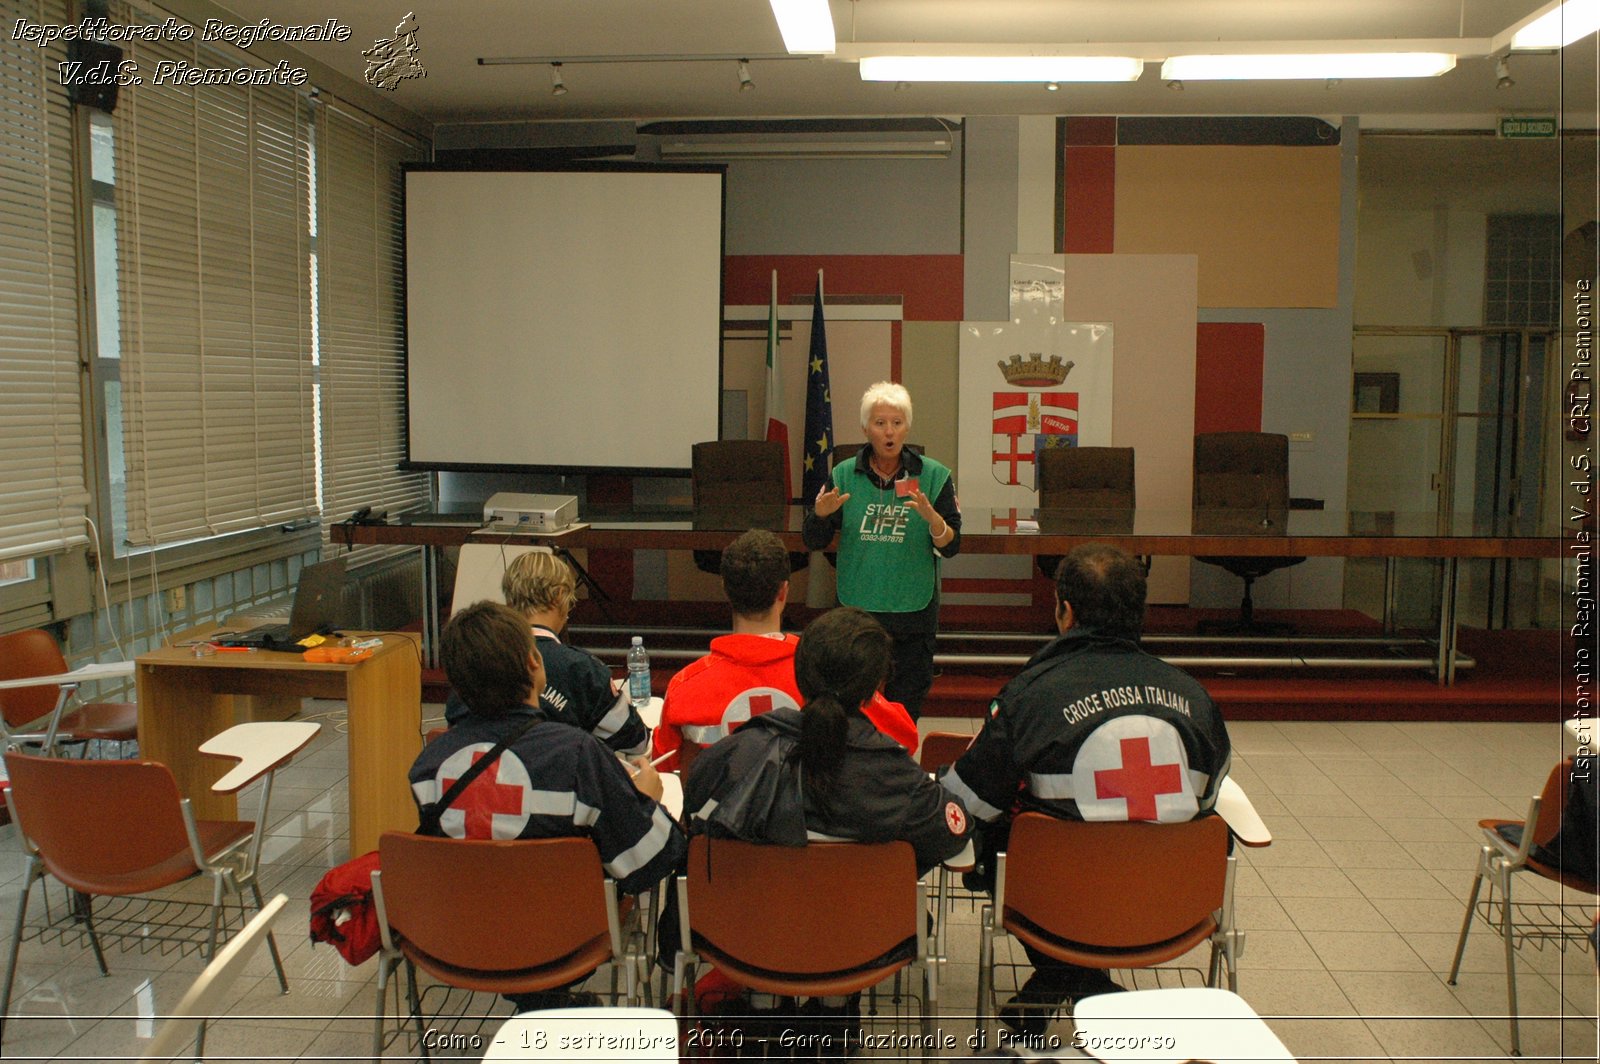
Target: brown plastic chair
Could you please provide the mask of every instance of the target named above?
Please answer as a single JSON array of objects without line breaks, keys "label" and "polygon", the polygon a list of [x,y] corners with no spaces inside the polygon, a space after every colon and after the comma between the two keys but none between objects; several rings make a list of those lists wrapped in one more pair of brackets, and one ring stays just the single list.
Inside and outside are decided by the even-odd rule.
[{"label": "brown plastic chair", "polygon": [[918,754],[919,765],[924,771],[932,772],[940,768],[954,763],[971,745],[975,738],[972,733],[931,732],[922,739]]},{"label": "brown plastic chair", "polygon": [[[1593,905],[1550,903],[1519,904],[1512,901],[1513,878],[1524,871],[1589,895],[1600,894],[1600,884],[1578,871],[1557,867],[1531,855],[1537,847],[1549,847],[1561,833],[1567,815],[1574,759],[1569,758],[1553,767],[1541,794],[1530,798],[1526,820],[1480,819],[1487,844],[1482,847],[1448,980],[1455,985],[1475,913],[1503,939],[1512,1055],[1520,1055],[1519,1017],[1514,952],[1524,940],[1557,941],[1564,951],[1565,943],[1586,940],[1593,925]],[[1490,894],[1480,907],[1478,900],[1485,878],[1490,882]]]},{"label": "brown plastic chair", "polygon": [[382,1057],[386,989],[392,973],[403,960],[406,966],[408,1002],[420,1036],[425,1030],[417,984],[417,967],[451,987],[502,994],[532,993],[562,987],[587,976],[604,964],[620,965],[625,973],[627,1002],[635,999],[640,953],[625,951],[615,884],[605,877],[595,845],[585,837],[521,840],[448,839],[385,831],[380,840],[380,868],[372,878],[382,944],[378,974],[372,1057]]},{"label": "brown plastic chair", "polygon": [[[0,745],[10,748],[22,742],[43,742],[45,732],[23,734],[18,730],[44,720],[76,694],[76,685],[47,684],[36,687],[0,689]],[[60,716],[56,734],[59,741],[83,743],[93,740],[128,742],[137,739],[137,706],[126,702],[86,703]],[[67,673],[68,665],[53,635],[37,627],[0,635],[0,681]]]},{"label": "brown plastic chair", "polygon": [[[908,843],[813,843],[803,847],[764,845],[700,836],[690,839],[687,873],[676,881],[680,939],[674,965],[674,992],[690,988],[684,999],[690,1016],[695,1013],[694,974],[702,958],[738,983],[762,993],[812,997],[854,994],[909,968],[917,968],[921,980],[924,1033],[929,1034],[937,1011],[935,986],[928,961],[925,888],[918,880],[913,850]],[[758,899],[760,909],[779,918],[752,919],[752,904]]]},{"label": "brown plastic chair", "polygon": [[[264,818],[257,822],[195,820],[189,801],[181,799],[173,775],[165,765],[149,761],[71,760],[8,752],[4,758],[11,782],[8,801],[29,852],[14,924],[9,963],[0,997],[0,1025],[7,1016],[31,887],[47,873],[81,896],[77,909],[102,974],[109,974],[93,918],[92,897],[149,894],[201,872],[212,877],[213,885],[209,933],[203,955],[209,960],[216,954],[224,886],[243,899],[248,887],[257,910],[263,909],[254,863]],[[267,938],[281,988],[287,993],[287,983],[274,939]]]},{"label": "brown plastic chair", "polygon": [[1206,985],[1216,986],[1225,967],[1229,990],[1237,991],[1236,963],[1244,938],[1233,926],[1234,859],[1228,855],[1228,825],[1215,816],[1174,824],[1069,821],[1027,812],[1013,821],[1007,852],[998,855],[994,903],[984,908],[980,924],[977,1018],[981,1029],[991,1022],[996,938],[1007,934],[1060,961],[1098,969],[1154,967],[1208,942],[1212,945]]},{"label": "brown plastic chair", "polygon": [[[1248,535],[1285,537],[1289,505],[1288,471],[1289,457],[1287,436],[1281,434],[1242,432],[1197,434],[1194,440],[1194,471],[1192,529],[1194,535]],[[1291,631],[1291,625],[1256,621],[1251,591],[1255,580],[1275,570],[1305,562],[1305,556],[1201,556],[1198,561],[1223,568],[1245,581],[1238,619],[1233,622],[1203,622],[1199,630],[1223,633],[1266,633]]]}]

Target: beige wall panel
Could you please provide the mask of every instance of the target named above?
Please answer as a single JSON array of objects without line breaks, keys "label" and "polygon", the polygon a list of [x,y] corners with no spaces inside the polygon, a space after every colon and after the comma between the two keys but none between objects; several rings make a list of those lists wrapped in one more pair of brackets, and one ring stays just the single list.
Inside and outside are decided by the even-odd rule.
[{"label": "beige wall panel", "polygon": [[1340,208],[1340,150],[1337,145],[1324,148],[1217,146],[1128,146],[1116,150],[1115,247],[1116,254],[1195,254],[1199,261],[1198,305],[1210,308],[1245,307],[1333,307],[1337,305]]},{"label": "beige wall panel", "polygon": [[914,322],[903,323],[902,344],[902,381],[910,392],[914,405],[914,420],[911,441],[923,445],[927,454],[956,471],[958,489],[961,482],[956,464],[957,442],[959,322]]},{"label": "beige wall panel", "polygon": [[[1197,263],[1195,255],[1116,255],[1064,255],[1064,319],[1068,321],[1107,321],[1113,324],[1114,377],[1113,445],[1134,447],[1138,509],[1187,511],[1191,507],[1194,422]],[[1180,603],[1188,601],[1188,558],[1157,558],[1149,576],[1149,602]]]}]

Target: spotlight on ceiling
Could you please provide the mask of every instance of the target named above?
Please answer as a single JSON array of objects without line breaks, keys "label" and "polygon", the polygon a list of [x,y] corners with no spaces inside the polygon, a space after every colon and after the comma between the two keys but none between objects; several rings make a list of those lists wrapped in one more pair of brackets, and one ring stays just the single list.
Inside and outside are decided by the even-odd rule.
[{"label": "spotlight on ceiling", "polygon": [[1496,89],[1503,90],[1511,88],[1516,84],[1510,74],[1508,60],[1504,57],[1496,59]]},{"label": "spotlight on ceiling", "polygon": [[1051,81],[1046,83],[1045,87],[1047,91],[1054,92],[1059,91],[1059,85],[1056,81]]},{"label": "spotlight on ceiling", "polygon": [[564,83],[561,72],[561,62],[551,63],[551,79],[552,85],[551,94],[554,96],[561,96],[567,94],[568,90]]},{"label": "spotlight on ceiling", "polygon": [[1183,80],[1173,79],[1166,82],[1166,87],[1170,90],[1180,92],[1185,91],[1185,86]]},{"label": "spotlight on ceiling", "polygon": [[740,59],[738,63],[738,79],[741,92],[752,90],[755,86],[751,76],[747,59]]}]

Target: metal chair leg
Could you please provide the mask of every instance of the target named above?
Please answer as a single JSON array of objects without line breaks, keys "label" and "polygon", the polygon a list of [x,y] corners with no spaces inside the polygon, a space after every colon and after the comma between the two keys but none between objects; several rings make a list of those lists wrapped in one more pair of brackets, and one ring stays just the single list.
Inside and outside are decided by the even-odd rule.
[{"label": "metal chair leg", "polygon": [[21,894],[18,901],[11,942],[10,953],[3,986],[0,990],[0,1044],[3,1044],[5,1022],[9,1014],[9,1006],[13,989],[22,933],[25,921],[27,905],[32,884],[37,875],[38,857],[30,857]]},{"label": "metal chair leg", "polygon": [[991,925],[991,906],[983,906],[980,917],[980,948],[978,962],[977,993],[974,1014],[981,1050],[995,1044],[994,1033],[991,1029],[989,1004],[993,989],[994,945],[994,931]]},{"label": "metal chair leg", "polygon": [[422,1059],[427,1060],[431,1059],[426,1038],[426,1028],[420,1005],[420,998],[417,987],[417,977],[415,965],[409,959],[405,960],[408,1003],[417,1030]]},{"label": "metal chair leg", "polygon": [[215,956],[219,934],[222,911],[224,883],[221,875],[213,875],[212,904],[209,931],[207,944],[203,957],[209,963]]},{"label": "metal chair leg", "polygon": [[1484,867],[1489,858],[1489,847],[1483,847],[1480,853],[1479,866],[1471,888],[1453,960],[1447,981],[1448,985],[1455,985],[1476,906],[1480,893],[1484,876]]},{"label": "metal chair leg", "polygon": [[[266,941],[280,986],[280,993],[287,995],[289,991],[287,984],[285,971],[283,967],[279,950],[272,932],[268,931]],[[253,879],[249,884],[254,900],[256,909],[259,914],[264,908],[264,903],[259,887]]]},{"label": "metal chair leg", "polygon": [[375,1061],[383,1057],[383,1029],[388,981],[397,962],[397,958],[380,954],[376,988],[376,1003],[374,1011],[374,1026],[372,1050],[372,1057]]},{"label": "metal chair leg", "polygon": [[1512,1056],[1521,1056],[1515,966],[1515,950],[1512,923],[1511,877],[1502,872],[1495,877],[1499,882],[1502,900],[1501,934],[1503,939],[1506,968],[1509,1025]]},{"label": "metal chair leg", "polygon": [[89,937],[93,953],[102,976],[108,976],[109,972],[102,947],[93,922],[92,897],[79,891],[72,891],[70,897],[76,918],[82,921]]}]

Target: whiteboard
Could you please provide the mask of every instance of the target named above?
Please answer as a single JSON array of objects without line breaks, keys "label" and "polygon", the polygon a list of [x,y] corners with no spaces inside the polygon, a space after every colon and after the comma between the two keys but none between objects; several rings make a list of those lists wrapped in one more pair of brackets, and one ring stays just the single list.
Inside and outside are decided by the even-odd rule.
[{"label": "whiteboard", "polygon": [[724,173],[721,167],[572,169],[543,171],[458,171],[415,167],[405,174],[408,461],[416,468],[685,473],[694,443],[719,438]]}]

